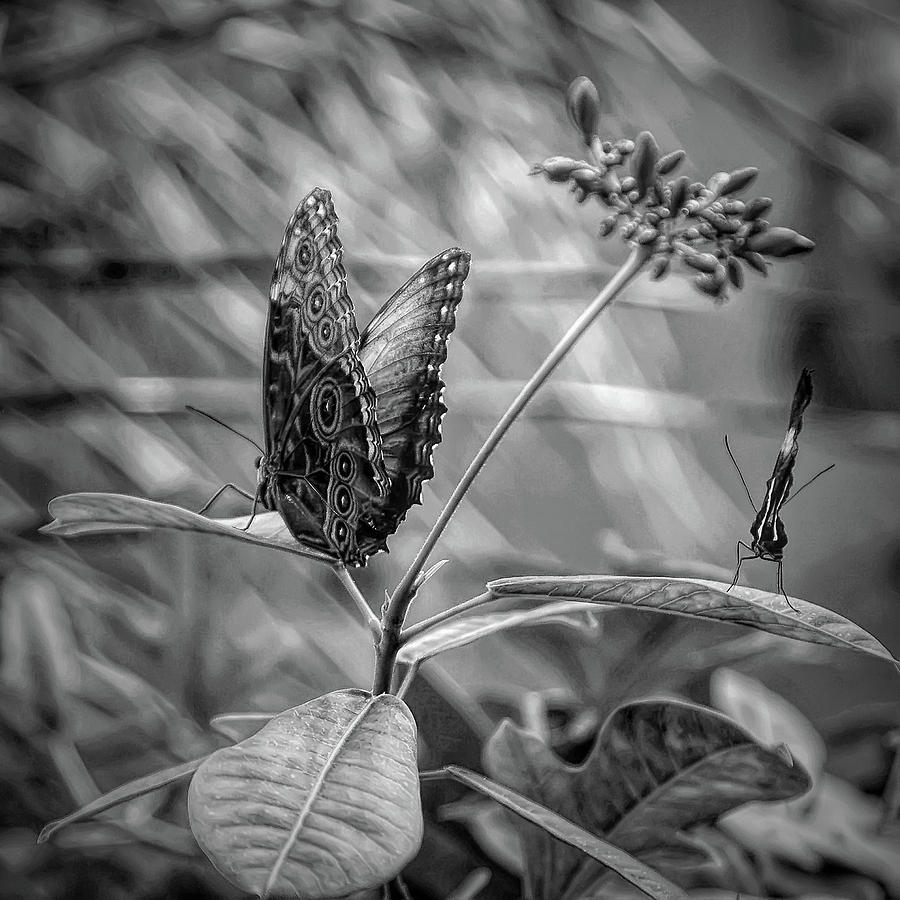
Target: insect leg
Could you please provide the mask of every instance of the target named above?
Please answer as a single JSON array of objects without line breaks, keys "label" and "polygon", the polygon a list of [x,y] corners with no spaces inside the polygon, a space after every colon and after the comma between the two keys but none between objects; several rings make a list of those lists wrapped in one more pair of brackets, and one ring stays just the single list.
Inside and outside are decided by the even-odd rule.
[{"label": "insect leg", "polygon": [[253,495],[233,483],[226,483],[216,491],[210,499],[198,510],[198,514],[204,514],[213,504],[229,487],[247,499],[251,500],[255,499]]},{"label": "insect leg", "polygon": [[791,609],[795,612],[800,612],[792,604],[785,591],[783,585],[783,561],[778,561],[777,566],[777,575],[776,580],[778,589]]},{"label": "insect leg", "polygon": [[260,492],[259,488],[254,496],[253,494],[253,504],[250,517],[246,525],[238,530],[245,532],[248,532],[255,518],[260,498]]},{"label": "insect leg", "polygon": [[[742,564],[745,561],[758,558],[758,554],[753,551],[752,547],[748,546],[745,542],[739,540],[736,545],[736,558],[737,562],[735,574],[731,584],[727,590],[730,591],[737,584]],[[743,547],[751,552],[752,555],[742,557],[740,554],[740,548]]]}]

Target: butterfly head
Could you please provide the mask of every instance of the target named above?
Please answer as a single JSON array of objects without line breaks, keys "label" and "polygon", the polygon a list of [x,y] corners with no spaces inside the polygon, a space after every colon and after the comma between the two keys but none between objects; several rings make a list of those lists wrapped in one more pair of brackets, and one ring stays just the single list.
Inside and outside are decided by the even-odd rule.
[{"label": "butterfly head", "polygon": [[269,457],[260,454],[255,460],[255,465],[257,472],[257,483],[256,494],[265,509],[272,510],[277,508],[273,501],[277,472],[277,468]]}]

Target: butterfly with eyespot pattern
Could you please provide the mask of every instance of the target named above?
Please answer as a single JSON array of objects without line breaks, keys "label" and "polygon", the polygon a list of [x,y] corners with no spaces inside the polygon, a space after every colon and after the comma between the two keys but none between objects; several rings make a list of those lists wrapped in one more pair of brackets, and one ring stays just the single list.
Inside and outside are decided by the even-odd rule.
[{"label": "butterfly with eyespot pattern", "polygon": [[315,188],[301,201],[287,226],[270,288],[263,374],[265,452],[257,461],[257,486],[253,505],[279,512],[297,541],[337,561],[362,566],[369,556],[383,549],[413,503],[420,502],[422,484],[433,476],[432,452],[441,437],[443,383],[440,376],[470,260],[468,252],[450,248],[428,262],[387,301],[360,337],[342,263],[343,249],[337,233],[337,218],[329,191]]}]

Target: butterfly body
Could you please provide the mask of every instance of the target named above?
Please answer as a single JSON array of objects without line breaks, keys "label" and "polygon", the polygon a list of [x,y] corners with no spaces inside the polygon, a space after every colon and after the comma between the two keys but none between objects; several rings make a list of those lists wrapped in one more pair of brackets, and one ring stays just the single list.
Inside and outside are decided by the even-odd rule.
[{"label": "butterfly body", "polygon": [[[780,513],[790,497],[793,484],[793,472],[798,452],[798,437],[802,427],[802,417],[812,398],[812,382],[810,369],[803,368],[792,401],[787,430],[770,477],[767,482],[765,496],[750,527],[751,544],[747,545],[742,540],[737,543],[737,566],[731,588],[737,583],[742,563],[749,559],[760,558],[778,564],[777,580],[779,589],[784,596],[782,567],[784,552],[788,539]],[[830,468],[830,465],[804,484],[797,493]],[[741,547],[748,549],[752,555],[742,558],[740,554]],[[752,497],[741,474],[741,479],[751,503]],[[740,469],[732,454],[732,460],[740,473]]]},{"label": "butterfly body", "polygon": [[337,219],[329,191],[316,188],[300,203],[287,226],[270,288],[263,376],[265,452],[258,462],[256,499],[266,509],[278,511],[297,541],[338,561],[358,565],[383,548],[412,503],[420,500],[421,484],[433,475],[431,452],[440,439],[440,423],[444,410],[440,372],[468,268],[469,254],[455,248],[431,260],[387,302],[360,338],[342,260],[342,246],[337,234]]},{"label": "butterfly body", "polygon": [[772,474],[767,483],[765,497],[749,530],[752,538],[751,549],[761,558],[777,562],[782,559],[788,539],[779,513],[789,497],[793,482],[793,471],[798,451],[798,437],[802,427],[802,416],[811,401],[812,393],[811,370],[803,369],[794,394],[787,431],[776,459]]}]

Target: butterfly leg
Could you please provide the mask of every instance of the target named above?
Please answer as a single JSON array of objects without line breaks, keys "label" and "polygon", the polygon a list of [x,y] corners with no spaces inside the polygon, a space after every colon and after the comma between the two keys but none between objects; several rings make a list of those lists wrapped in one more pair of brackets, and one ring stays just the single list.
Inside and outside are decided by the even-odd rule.
[{"label": "butterfly leg", "polygon": [[[252,496],[253,504],[250,517],[246,525],[238,530],[245,532],[248,532],[255,518],[259,500],[259,494],[257,494]],[[248,498],[252,495],[247,494]]]},{"label": "butterfly leg", "polygon": [[[752,548],[743,541],[739,540],[736,545],[736,570],[732,582],[727,590],[729,591],[736,586],[739,577],[742,564],[745,561],[758,558],[758,554],[755,553]],[[742,557],[740,551],[742,547],[751,552],[751,555]]]},{"label": "butterfly leg", "polygon": [[777,578],[776,576],[777,588],[791,609],[795,612],[800,612],[792,604],[785,591],[783,585],[783,562],[778,560],[777,567]]},{"label": "butterfly leg", "polygon": [[227,483],[216,491],[212,497],[198,510],[198,514],[204,514],[225,491],[230,488],[246,498],[251,500],[255,499],[253,495],[233,483]]}]

